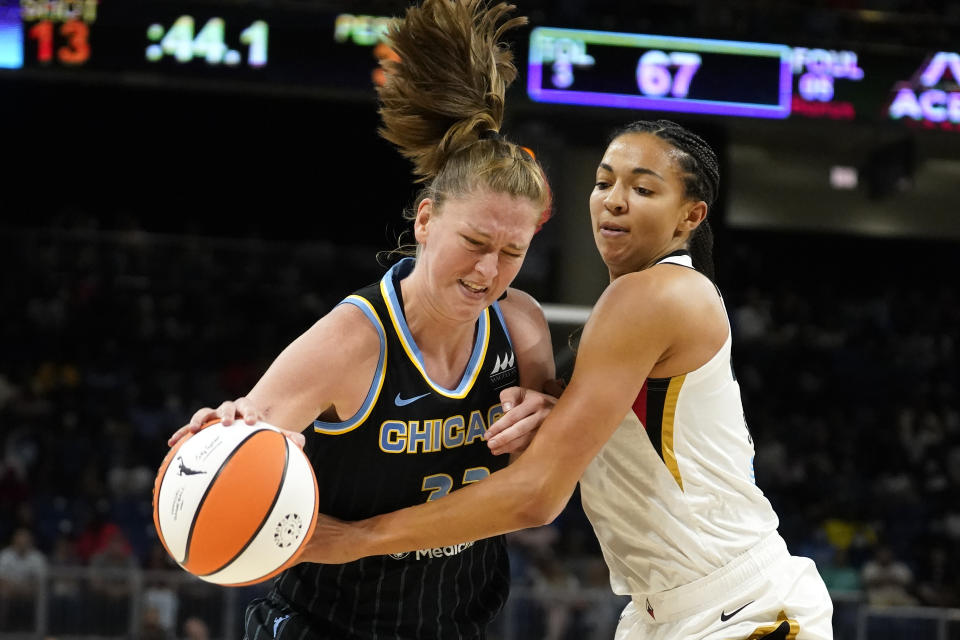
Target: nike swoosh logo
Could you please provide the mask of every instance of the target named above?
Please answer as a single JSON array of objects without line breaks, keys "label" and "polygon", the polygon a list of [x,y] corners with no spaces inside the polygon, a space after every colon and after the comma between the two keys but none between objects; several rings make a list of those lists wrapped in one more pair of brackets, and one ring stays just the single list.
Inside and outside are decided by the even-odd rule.
[{"label": "nike swoosh logo", "polygon": [[273,635],[275,639],[277,635],[278,628],[284,621],[290,618],[290,614],[289,614],[282,617],[278,617],[275,621],[273,627]]},{"label": "nike swoosh logo", "polygon": [[412,403],[431,394],[428,391],[427,393],[409,398],[405,399],[401,397],[400,393],[397,394],[394,400],[396,406],[404,406]]},{"label": "nike swoosh logo", "polygon": [[722,610],[720,618],[721,622],[725,622],[732,618],[745,608],[755,601],[751,601],[746,604],[735,610],[729,614],[727,614]]}]

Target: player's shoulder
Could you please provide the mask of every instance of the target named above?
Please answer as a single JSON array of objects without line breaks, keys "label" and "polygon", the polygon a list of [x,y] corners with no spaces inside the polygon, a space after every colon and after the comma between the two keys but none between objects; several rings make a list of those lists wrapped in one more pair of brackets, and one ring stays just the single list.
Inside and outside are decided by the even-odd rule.
[{"label": "player's shoulder", "polygon": [[512,287],[508,288],[505,296],[499,301],[499,305],[505,316],[520,315],[530,316],[534,317],[543,316],[543,311],[541,306],[537,300],[530,294],[522,290]]},{"label": "player's shoulder", "polygon": [[379,317],[369,309],[362,305],[353,304],[346,301],[336,306],[321,318],[302,335],[303,348],[321,350],[335,360],[346,362],[362,358],[367,355],[379,352],[384,329]]},{"label": "player's shoulder", "polygon": [[511,339],[515,346],[522,350],[528,345],[535,344],[546,339],[549,344],[549,327],[543,309],[534,297],[524,291],[510,287],[507,291],[507,296],[498,302]]},{"label": "player's shoulder", "polygon": [[546,329],[547,323],[543,309],[537,300],[526,292],[510,287],[507,291],[506,296],[499,301],[499,306],[509,330],[513,334],[519,331],[530,332],[538,336]]},{"label": "player's shoulder", "polygon": [[704,296],[712,298],[717,297],[717,291],[711,280],[701,273],[691,268],[679,265],[664,263],[621,276],[612,282],[608,289],[612,297],[631,298],[639,302],[654,301],[666,304],[679,304]]},{"label": "player's shoulder", "polygon": [[652,267],[620,276],[609,285],[596,305],[594,315],[601,317],[608,317],[618,322],[631,318],[634,326],[639,322],[646,320],[652,323],[663,323],[678,326],[694,321],[704,310],[713,306],[719,301],[719,295],[715,286],[705,275],[687,267],[670,264],[659,264]]}]

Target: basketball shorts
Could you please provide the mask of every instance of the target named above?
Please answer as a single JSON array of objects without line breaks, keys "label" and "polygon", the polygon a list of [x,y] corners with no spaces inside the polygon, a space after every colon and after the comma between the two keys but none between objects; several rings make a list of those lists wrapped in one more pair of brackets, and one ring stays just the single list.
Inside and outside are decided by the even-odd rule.
[{"label": "basketball shorts", "polygon": [[754,547],[718,570],[694,582],[659,593],[634,595],[622,614],[614,640],[832,640],[832,601],[813,561],[807,558],[791,556],[781,535],[773,533]]},{"label": "basketball shorts", "polygon": [[285,640],[289,639],[334,640],[344,637],[334,629],[318,623],[292,608],[281,600],[275,600],[269,597],[254,600],[247,608],[244,622],[245,630],[244,640]]}]

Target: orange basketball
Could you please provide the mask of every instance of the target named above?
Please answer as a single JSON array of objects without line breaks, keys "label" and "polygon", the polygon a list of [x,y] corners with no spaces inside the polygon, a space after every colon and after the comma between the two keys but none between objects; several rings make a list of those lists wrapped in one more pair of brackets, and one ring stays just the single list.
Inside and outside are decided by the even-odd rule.
[{"label": "orange basketball", "polygon": [[266,580],[293,564],[312,534],[316,521],[318,490],[313,468],[304,452],[274,427],[262,422],[250,426],[241,421],[225,427],[218,421],[182,439],[169,451],[159,469],[154,487],[153,518],[162,544],[181,567],[204,580],[227,586],[241,586]]}]

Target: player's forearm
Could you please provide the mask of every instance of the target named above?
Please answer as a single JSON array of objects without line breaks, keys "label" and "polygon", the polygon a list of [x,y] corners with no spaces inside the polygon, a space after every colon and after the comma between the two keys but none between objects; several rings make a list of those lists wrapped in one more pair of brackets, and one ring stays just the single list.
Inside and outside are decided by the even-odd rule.
[{"label": "player's forearm", "polygon": [[360,528],[361,546],[368,555],[378,555],[454,545],[544,524],[553,520],[566,503],[572,490],[564,492],[557,487],[549,488],[545,486],[546,479],[527,477],[508,468],[482,481],[459,490],[441,499],[368,519],[355,524]]},{"label": "player's forearm", "polygon": [[[584,401],[576,402],[576,393],[568,399],[566,392],[531,444],[512,464],[488,477],[437,500],[359,522],[364,549],[371,554],[395,553],[456,544],[552,522],[565,506],[586,466],[605,441],[604,433],[582,428],[584,421],[581,415],[594,415],[600,420],[613,421],[592,407],[590,414],[576,410]],[[564,401],[571,406],[566,418],[558,418],[558,409]]]}]

